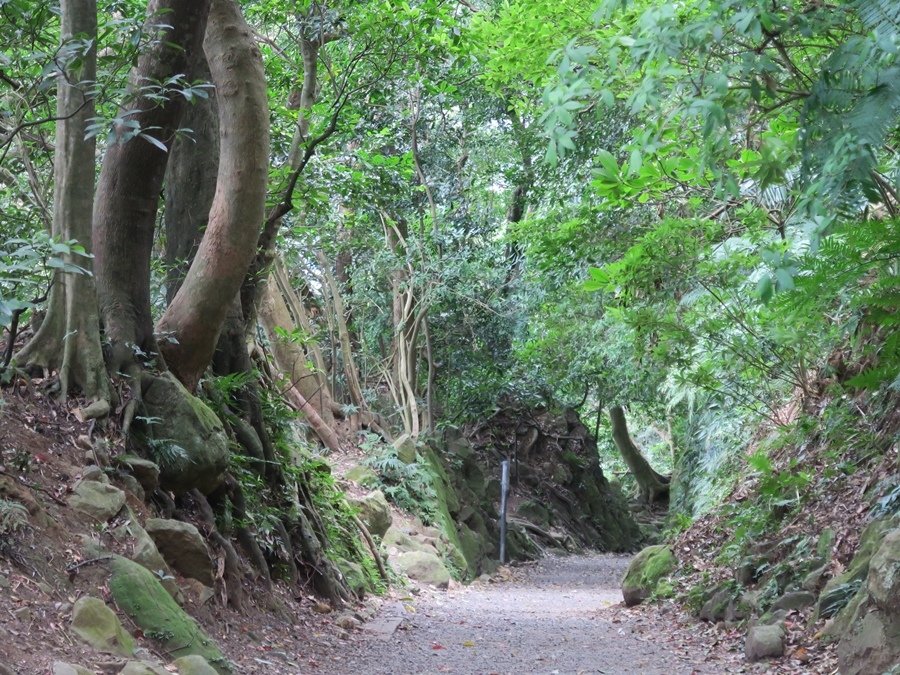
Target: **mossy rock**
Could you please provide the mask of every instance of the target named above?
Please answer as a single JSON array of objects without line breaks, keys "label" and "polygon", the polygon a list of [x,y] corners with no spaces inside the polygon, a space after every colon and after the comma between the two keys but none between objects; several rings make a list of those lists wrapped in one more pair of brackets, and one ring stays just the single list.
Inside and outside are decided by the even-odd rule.
[{"label": "mossy rock", "polygon": [[656,545],[645,548],[633,558],[628,567],[622,583],[622,591],[626,606],[632,606],[642,602],[653,595],[660,580],[668,576],[677,567],[677,561],[671,549],[664,545]]},{"label": "mossy rock", "polygon": [[[52,665],[51,675],[94,675],[94,671],[88,669],[81,666],[60,661],[56,661]],[[0,664],[0,673],[3,672],[2,664]]]},{"label": "mossy rock", "polygon": [[392,525],[384,535],[382,542],[383,546],[389,550],[393,548],[400,553],[412,551],[424,551],[436,553],[435,547],[431,545],[417,540],[399,528]]},{"label": "mossy rock", "polygon": [[447,554],[452,566],[456,568],[462,560],[463,566],[459,571],[466,577],[473,578],[476,570],[468,565],[461,552],[462,548],[456,528],[456,521],[450,513],[458,513],[460,507],[458,499],[440,459],[433,449],[426,447],[422,449],[422,455],[428,467],[432,477],[432,484],[437,495],[437,511],[434,523],[448,541],[450,546],[443,552]]},{"label": "mossy rock", "polygon": [[362,464],[353,467],[345,473],[345,478],[364,487],[373,487],[379,485],[379,478],[373,469],[366,465]]},{"label": "mossy rock", "polygon": [[112,576],[109,583],[109,588],[116,603],[143,632],[145,636],[159,642],[167,653],[174,657],[196,654],[203,657],[220,673],[231,673],[229,664],[216,644],[176,602],[159,582],[155,575],[139,564],[116,555],[111,562]]},{"label": "mossy rock", "polygon": [[98,651],[123,656],[130,656],[134,653],[135,645],[135,640],[123,627],[117,615],[100,599],[88,596],[84,596],[77,601],[73,607],[72,624],[72,629],[82,641]]},{"label": "mossy rock", "polygon": [[221,421],[203,401],[189,393],[171,373],[156,374],[146,373],[142,377],[143,404],[146,417],[160,420],[158,424],[149,426],[143,430],[147,437],[168,448],[152,450],[160,468],[160,484],[164,489],[180,494],[196,488],[207,494],[219,487],[230,460],[228,438]]},{"label": "mossy rock", "polygon": [[349,500],[351,504],[359,510],[359,517],[371,534],[382,537],[390,527],[392,522],[392,516],[389,505],[383,493],[379,489],[359,498]]},{"label": "mossy rock", "polygon": [[359,563],[341,558],[334,561],[343,576],[345,582],[352,592],[359,597],[363,597],[365,593],[371,590],[371,585],[364,569]]},{"label": "mossy rock", "polygon": [[900,617],[900,527],[887,533],[882,540],[878,549],[870,561],[867,580],[867,586],[869,594],[874,604],[888,614]]},{"label": "mossy rock", "polygon": [[395,558],[394,562],[399,569],[411,579],[440,588],[447,589],[451,577],[449,571],[437,555],[421,551],[404,552]]},{"label": "mossy rock", "polygon": [[833,616],[845,606],[863,583],[868,574],[870,561],[877,550],[884,535],[893,526],[890,520],[877,520],[870,523],[862,533],[856,554],[848,567],[843,573],[828,581],[819,597],[816,614],[816,618],[829,618]]},{"label": "mossy rock", "polygon": [[215,669],[202,657],[198,655],[189,655],[177,659],[171,664],[177,668],[177,672],[181,675],[216,675]]},{"label": "mossy rock", "polygon": [[541,504],[532,500],[525,500],[516,508],[516,515],[537,525],[549,526],[550,522],[550,512]]}]

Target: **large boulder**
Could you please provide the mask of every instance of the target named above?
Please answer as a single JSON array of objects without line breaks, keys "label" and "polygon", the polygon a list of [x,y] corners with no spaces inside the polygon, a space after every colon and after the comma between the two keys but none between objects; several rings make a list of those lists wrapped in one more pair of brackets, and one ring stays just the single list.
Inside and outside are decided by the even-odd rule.
[{"label": "large boulder", "polygon": [[207,545],[196,527],[189,523],[168,519],[151,518],[146,521],[145,528],[166,562],[181,575],[195,579],[208,586],[212,586],[214,582],[211,559]]},{"label": "large boulder", "polygon": [[360,498],[353,499],[349,502],[359,510],[359,517],[371,534],[381,537],[386,533],[392,522],[392,516],[389,505],[383,493],[378,489]]},{"label": "large boulder", "polygon": [[117,514],[122,508],[126,501],[126,496],[123,491],[105,482],[90,480],[81,480],[76,484],[72,495],[69,499],[69,505],[74,509],[98,521],[105,523]]},{"label": "large boulder", "polygon": [[877,552],[872,556],[869,565],[867,583],[869,595],[876,606],[885,612],[900,617],[900,528],[889,531],[882,540]]},{"label": "large boulder", "polygon": [[109,582],[109,589],[118,607],[130,617],[146,636],[160,643],[166,653],[175,658],[195,654],[203,657],[220,673],[230,673],[229,664],[215,643],[177,603],[161,585],[155,575],[142,566],[121,556],[114,556],[111,563],[112,576]]},{"label": "large boulder", "polygon": [[653,594],[660,580],[669,575],[677,567],[677,561],[671,549],[664,545],[654,545],[644,549],[633,558],[628,567],[622,583],[622,592],[626,606],[632,606],[642,602]]},{"label": "large boulder", "polygon": [[852,599],[835,618],[830,635],[839,638],[837,650],[841,672],[853,675],[875,675],[890,671],[900,663],[900,528],[878,528],[883,536],[878,541],[867,547],[866,555],[874,548],[868,559],[866,578]]},{"label": "large boulder", "polygon": [[845,675],[880,675],[884,673],[893,673],[900,661],[900,616],[889,614],[875,607],[865,611],[864,606],[860,606],[855,621],[851,622],[849,630],[843,635],[837,647],[839,672]]},{"label": "large boulder", "polygon": [[171,373],[155,374],[145,373],[142,377],[142,390],[145,419],[151,420],[144,429],[152,452],[160,470],[160,486],[179,495],[194,488],[208,494],[220,485],[230,457],[228,438],[220,419],[203,401],[189,393]]},{"label": "large boulder", "polygon": [[393,564],[403,573],[413,580],[439,588],[445,589],[449,586],[450,574],[446,567],[437,555],[423,551],[409,551],[401,554],[392,559]]},{"label": "large boulder", "polygon": [[130,656],[134,653],[135,645],[134,639],[123,627],[116,614],[100,599],[88,596],[84,596],[74,604],[71,624],[73,632],[85,643],[98,651],[123,656]]},{"label": "large boulder", "polygon": [[852,561],[845,571],[827,582],[818,599],[816,618],[831,618],[845,607],[863,584],[868,574],[870,560],[877,550],[884,535],[891,527],[891,523],[887,520],[882,519],[873,521],[867,525],[860,537],[859,545]]}]

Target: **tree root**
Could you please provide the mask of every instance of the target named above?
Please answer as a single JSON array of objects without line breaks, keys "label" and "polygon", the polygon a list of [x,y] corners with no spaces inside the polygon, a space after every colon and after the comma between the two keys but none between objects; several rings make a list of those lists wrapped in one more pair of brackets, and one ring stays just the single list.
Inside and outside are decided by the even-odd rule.
[{"label": "tree root", "polygon": [[353,515],[353,519],[355,524],[359,530],[370,551],[372,556],[375,561],[379,574],[385,583],[389,583],[390,580],[379,551],[370,533],[365,525],[358,516]]},{"label": "tree root", "polygon": [[243,603],[242,571],[239,558],[231,542],[220,533],[216,525],[213,511],[205,496],[198,490],[194,489],[190,493],[198,508],[201,517],[207,528],[208,537],[220,548],[224,555],[224,576],[223,580],[228,604],[238,611],[242,611]]}]

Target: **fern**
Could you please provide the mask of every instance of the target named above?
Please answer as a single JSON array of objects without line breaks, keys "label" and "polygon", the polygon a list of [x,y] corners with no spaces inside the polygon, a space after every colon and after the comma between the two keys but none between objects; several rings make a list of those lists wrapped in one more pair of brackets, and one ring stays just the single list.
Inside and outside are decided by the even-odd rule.
[{"label": "fern", "polygon": [[29,527],[28,518],[28,511],[23,505],[17,502],[8,500],[0,499],[0,536],[8,536],[23,531]]}]

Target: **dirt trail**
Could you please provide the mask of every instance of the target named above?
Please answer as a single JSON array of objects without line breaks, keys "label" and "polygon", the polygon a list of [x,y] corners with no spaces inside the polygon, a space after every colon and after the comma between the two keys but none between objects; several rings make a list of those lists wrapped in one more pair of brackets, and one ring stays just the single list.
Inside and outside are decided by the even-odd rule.
[{"label": "dirt trail", "polygon": [[619,582],[630,557],[626,556],[595,555],[547,558],[517,573],[512,581],[497,583],[478,583],[446,593],[424,593],[407,601],[385,606],[370,628],[388,629],[402,615],[402,625],[391,635],[368,633],[346,645],[337,661],[321,662],[316,672],[333,674],[380,673],[396,675],[418,673],[498,674],[551,673],[670,674],[703,672],[669,647],[657,630],[623,616],[613,607],[621,602]]}]

